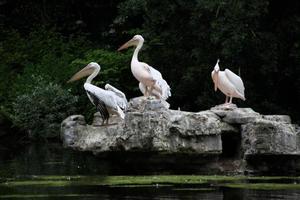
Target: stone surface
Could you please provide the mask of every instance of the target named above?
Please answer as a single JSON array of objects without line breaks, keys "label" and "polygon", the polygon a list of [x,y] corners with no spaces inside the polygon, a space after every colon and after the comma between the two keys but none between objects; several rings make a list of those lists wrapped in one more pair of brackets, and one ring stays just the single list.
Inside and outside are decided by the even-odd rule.
[{"label": "stone surface", "polygon": [[257,118],[261,118],[261,115],[250,108],[236,108],[238,107],[234,104],[221,104],[210,109],[211,111],[223,119],[221,120],[223,121],[230,124],[244,124],[255,121]]},{"label": "stone surface", "polygon": [[226,116],[226,114],[230,111],[232,111],[238,107],[234,104],[222,104],[211,108],[210,110],[217,115],[222,118]]},{"label": "stone surface", "polygon": [[124,121],[114,117],[109,121],[114,125],[100,126],[102,122],[98,114],[95,114],[92,126],[84,124],[84,120],[82,116],[72,116],[66,119],[62,124],[62,138],[65,145],[85,151],[92,151],[95,153],[99,153],[111,151],[154,151],[171,153],[176,152],[180,153],[184,152],[195,153],[204,153],[208,154],[221,153],[222,147],[221,138],[220,134],[224,125],[216,115],[210,111],[206,111],[195,113],[172,110],[167,109],[164,102],[157,100],[145,100],[141,98],[135,98],[130,104]]},{"label": "stone surface", "polygon": [[244,124],[255,121],[257,119],[261,117],[260,114],[254,111],[250,108],[236,108],[231,111],[227,112],[225,116],[222,120],[230,124]]},{"label": "stone surface", "polygon": [[286,115],[263,115],[262,118],[268,120],[276,122],[289,123],[291,123],[291,119],[290,116]]},{"label": "stone surface", "polygon": [[298,125],[294,125],[297,137],[297,150],[300,155],[300,126]]},{"label": "stone surface", "polygon": [[70,116],[63,121],[61,125],[61,138],[64,144],[64,146],[69,147],[76,147],[78,141],[81,137],[80,136],[85,133],[86,126],[86,122],[85,121],[84,116],[80,115],[74,115]]},{"label": "stone surface", "polygon": [[[137,98],[133,98],[129,103],[126,113],[125,120],[121,120],[118,116],[111,116],[109,121],[110,125],[102,126],[102,121],[99,113],[95,113],[92,125],[87,125],[83,116],[79,115],[71,116],[64,120],[61,126],[61,137],[65,146],[82,151],[90,151],[96,154],[110,153],[154,153],[154,155],[164,155],[166,160],[176,160],[178,155],[188,155],[190,159],[194,155],[201,156],[201,159],[208,159],[200,162],[202,166],[209,166],[213,170],[218,170],[221,172],[232,171],[236,173],[241,173],[245,172],[250,173],[277,170],[280,168],[270,166],[276,161],[276,157],[286,162],[285,169],[289,170],[300,170],[298,163],[300,163],[300,129],[298,125],[291,124],[291,120],[289,116],[285,115],[261,115],[250,108],[238,108],[233,104],[216,106],[208,110],[195,113],[168,109],[169,105],[167,102],[155,99]],[[269,162],[264,162],[265,158]]]},{"label": "stone surface", "polygon": [[295,129],[293,125],[276,121],[272,121],[264,119],[259,119],[254,122],[242,125],[242,144],[245,155],[256,155],[267,154],[278,155],[276,154],[286,155],[297,154],[297,135]]}]

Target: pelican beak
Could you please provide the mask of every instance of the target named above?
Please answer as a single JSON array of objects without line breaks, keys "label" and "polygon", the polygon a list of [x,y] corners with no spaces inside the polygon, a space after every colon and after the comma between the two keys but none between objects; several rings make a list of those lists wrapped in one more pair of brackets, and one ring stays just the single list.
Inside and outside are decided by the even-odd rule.
[{"label": "pelican beak", "polygon": [[214,86],[214,90],[217,91],[218,83],[218,74],[215,74],[213,78]]},{"label": "pelican beak", "polygon": [[136,40],[132,38],[132,39],[125,43],[120,47],[119,46],[118,51],[120,51],[134,45],[134,44]]},{"label": "pelican beak", "polygon": [[91,74],[92,74],[94,69],[89,65],[88,65],[81,70],[71,77],[71,79],[66,82],[68,83],[73,82],[78,80]]}]

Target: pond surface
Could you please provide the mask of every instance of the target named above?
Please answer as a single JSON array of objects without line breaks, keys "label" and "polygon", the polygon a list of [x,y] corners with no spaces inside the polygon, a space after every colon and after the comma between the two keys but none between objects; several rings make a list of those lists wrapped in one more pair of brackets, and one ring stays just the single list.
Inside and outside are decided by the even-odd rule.
[{"label": "pond surface", "polygon": [[300,199],[300,177],[256,177],[234,176],[206,176],[188,174],[187,170],[182,173],[177,169],[155,168],[137,163],[126,162],[126,158],[117,157],[109,159],[96,157],[88,153],[75,152],[71,150],[62,148],[61,144],[44,144],[42,145],[28,145],[21,148],[17,148],[13,151],[8,147],[0,146],[0,199],[49,199],[53,200],[64,199],[81,199],[92,200],[96,199],[113,200],[126,199],[130,200],[141,199],[158,199],[172,200],[176,199],[231,200],[258,199],[276,199],[296,200]]}]

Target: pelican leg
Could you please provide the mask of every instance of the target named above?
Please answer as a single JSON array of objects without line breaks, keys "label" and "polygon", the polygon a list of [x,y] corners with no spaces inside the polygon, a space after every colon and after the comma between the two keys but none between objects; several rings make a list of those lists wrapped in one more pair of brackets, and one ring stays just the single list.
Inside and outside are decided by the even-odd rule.
[{"label": "pelican leg", "polygon": [[149,96],[149,93],[148,86],[145,87],[145,92],[144,96],[147,97]]},{"label": "pelican leg", "polygon": [[153,86],[151,86],[149,90],[149,94],[150,94],[148,97],[148,99],[152,99],[150,100],[157,99],[161,99],[161,97],[158,93],[157,95],[157,92],[154,91],[155,87]]},{"label": "pelican leg", "polygon": [[109,119],[104,119],[101,125],[102,126],[106,126],[111,125],[109,123]]},{"label": "pelican leg", "polygon": [[153,91],[153,86],[150,86],[149,91],[148,90],[149,94],[148,97],[152,96],[150,95],[154,93],[151,92]]},{"label": "pelican leg", "polygon": [[232,104],[232,98],[234,97],[230,96],[229,104]]},{"label": "pelican leg", "polygon": [[226,94],[225,103],[223,104],[227,104],[228,102],[228,96]]}]

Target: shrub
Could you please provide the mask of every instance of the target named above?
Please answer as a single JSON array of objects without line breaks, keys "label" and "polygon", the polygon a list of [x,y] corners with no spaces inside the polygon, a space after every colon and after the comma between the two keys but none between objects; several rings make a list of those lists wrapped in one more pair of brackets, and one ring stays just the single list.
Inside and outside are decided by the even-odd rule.
[{"label": "shrub", "polygon": [[35,139],[40,138],[44,138],[57,137],[59,133],[61,121],[69,115],[74,113],[76,109],[75,103],[77,102],[77,97],[70,94],[70,92],[64,89],[59,85],[52,82],[47,82],[43,77],[39,76],[32,76],[33,82],[38,83],[31,87],[27,92],[16,97],[15,101],[13,103],[13,116],[12,116],[14,124],[20,128],[28,132],[30,137]]}]

